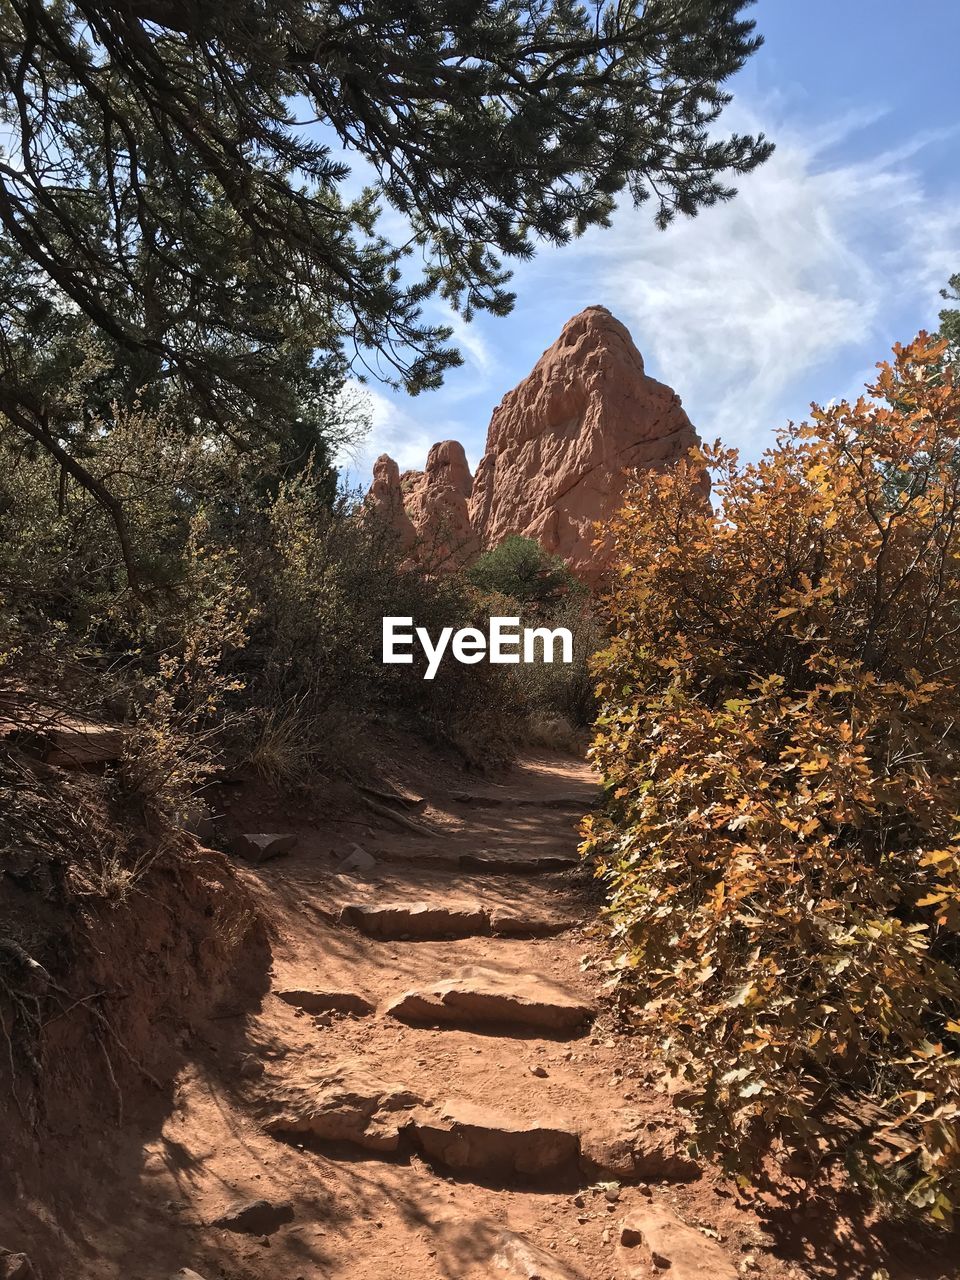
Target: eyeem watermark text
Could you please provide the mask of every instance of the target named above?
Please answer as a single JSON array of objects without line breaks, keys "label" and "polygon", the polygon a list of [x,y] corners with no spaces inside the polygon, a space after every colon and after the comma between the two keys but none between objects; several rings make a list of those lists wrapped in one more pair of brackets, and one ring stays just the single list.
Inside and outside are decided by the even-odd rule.
[{"label": "eyeem watermark text", "polygon": [[487,634],[477,628],[468,627],[455,630],[451,627],[443,627],[435,643],[425,627],[414,627],[413,617],[388,616],[383,618],[382,643],[382,660],[384,664],[414,664],[414,646],[419,645],[428,661],[423,679],[433,680],[448,649],[454,659],[465,664],[474,664],[485,660],[497,664],[509,664],[541,662],[552,663],[559,644],[560,661],[569,665],[573,660],[573,639],[568,628],[520,627],[520,619],[516,617],[490,617]]}]

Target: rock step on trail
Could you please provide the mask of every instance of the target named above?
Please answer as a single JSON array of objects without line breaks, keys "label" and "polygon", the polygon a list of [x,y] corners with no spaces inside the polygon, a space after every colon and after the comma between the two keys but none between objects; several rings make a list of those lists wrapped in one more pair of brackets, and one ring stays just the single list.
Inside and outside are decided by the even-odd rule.
[{"label": "rock step on trail", "polygon": [[[474,1029],[501,1028],[505,1034],[527,1031],[564,1036],[583,1030],[597,1012],[592,1002],[550,979],[476,964],[388,998],[383,1011],[385,1015],[408,1023]],[[277,988],[273,993],[282,1001],[313,1016],[332,1013],[366,1016],[376,1012],[376,1001],[359,991],[308,987]]]},{"label": "rock step on trail", "polygon": [[552,980],[529,974],[513,973],[479,965],[466,967],[449,977],[407,991],[387,1005],[386,1013],[394,1018],[414,1023],[447,1024],[460,1027],[507,1026],[550,1033],[572,1033],[584,1027],[597,1012],[594,1004]]},{"label": "rock step on trail", "polygon": [[598,802],[598,793],[551,797],[539,799],[532,799],[520,796],[498,796],[458,792],[451,797],[457,804],[474,806],[478,808],[497,808],[502,807],[547,809],[579,814],[586,812]]},{"label": "rock step on trail", "polygon": [[417,1151],[433,1164],[463,1176],[548,1185],[564,1173],[577,1180],[615,1178],[623,1182],[649,1181],[680,1182],[698,1179],[701,1167],[685,1150],[682,1133],[624,1113],[606,1127],[588,1127],[593,1121],[554,1115],[520,1115],[461,1097],[448,1098],[438,1105],[402,1081],[378,1079],[361,1059],[353,1059],[300,1075],[296,1080],[272,1088],[264,1099],[267,1132],[289,1140],[306,1136],[325,1144],[344,1145],[383,1159],[402,1151]]},{"label": "rock step on trail", "polygon": [[570,852],[527,851],[520,849],[483,848],[474,850],[460,850],[455,848],[405,847],[378,849],[377,860],[388,864],[412,864],[421,869],[432,868],[518,876],[539,875],[573,871],[583,865],[575,849]]},{"label": "rock step on trail", "polygon": [[524,937],[549,937],[571,928],[574,922],[566,917],[531,915],[521,909],[515,910],[486,906],[478,900],[427,900],[416,901],[371,901],[349,902],[340,909],[338,920],[371,937],[387,940],[428,940],[457,939],[475,936]]},{"label": "rock step on trail", "polygon": [[599,976],[583,963],[581,926],[593,911],[577,850],[575,811],[590,807],[589,796],[562,792],[547,769],[527,794],[455,794],[445,814],[446,830],[421,838],[370,835],[372,853],[360,848],[334,871],[302,883],[313,915],[302,931],[294,929],[272,993],[273,1047],[244,1088],[258,1115],[258,1128],[313,1178],[333,1185],[347,1177],[380,1225],[391,1203],[403,1207],[389,1255],[377,1250],[377,1233],[358,1235],[345,1277],[355,1280],[394,1266],[399,1277],[452,1280],[643,1280],[662,1273],[676,1280],[737,1275],[727,1253],[649,1190],[660,1184],[673,1200],[704,1175],[682,1114],[657,1104],[611,1051],[616,1031],[600,1021]]},{"label": "rock step on trail", "polygon": [[311,1015],[320,1015],[329,1013],[352,1014],[356,1016],[366,1016],[374,1012],[375,1004],[360,993],[351,991],[306,989],[286,989],[273,992],[277,997],[286,1003]]}]

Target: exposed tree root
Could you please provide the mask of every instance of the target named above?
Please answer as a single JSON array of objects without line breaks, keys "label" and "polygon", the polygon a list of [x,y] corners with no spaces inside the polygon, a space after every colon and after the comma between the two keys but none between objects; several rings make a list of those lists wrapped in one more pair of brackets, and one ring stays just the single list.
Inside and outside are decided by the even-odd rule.
[{"label": "exposed tree root", "polygon": [[[15,984],[0,970],[0,1027],[6,1044],[11,1076],[11,1090],[20,1115],[34,1128],[41,1113],[36,1103],[43,1077],[43,1042],[45,1029],[52,1023],[81,1007],[95,1020],[97,1041],[106,1062],[108,1075],[117,1099],[117,1123],[123,1122],[123,1095],[108,1048],[111,1042],[143,1078],[158,1090],[163,1089],[160,1081],[134,1056],[97,1003],[109,995],[106,991],[94,991],[82,996],[75,996],[54,980],[47,970],[12,939],[0,935],[0,956],[7,955],[24,973],[25,980]],[[34,1086],[34,1100],[28,1110],[16,1086],[24,1060],[29,1068]],[[42,999],[49,999],[56,1006],[46,1017],[41,1004]],[[4,1013],[5,1003],[13,1009],[13,1022],[9,1026]]]},{"label": "exposed tree root", "polygon": [[363,801],[366,807],[379,816],[383,817],[404,828],[422,836],[433,836],[437,834],[434,830],[420,823],[373,799],[367,795],[363,795]]}]

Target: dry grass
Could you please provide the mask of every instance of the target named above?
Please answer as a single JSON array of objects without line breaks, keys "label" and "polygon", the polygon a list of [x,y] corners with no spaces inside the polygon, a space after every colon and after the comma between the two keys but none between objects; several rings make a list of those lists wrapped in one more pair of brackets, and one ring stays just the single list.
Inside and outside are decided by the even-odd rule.
[{"label": "dry grass", "polygon": [[585,730],[576,728],[564,715],[543,711],[532,711],[528,717],[524,736],[529,745],[567,752],[572,755],[581,755],[586,749],[588,735]]}]

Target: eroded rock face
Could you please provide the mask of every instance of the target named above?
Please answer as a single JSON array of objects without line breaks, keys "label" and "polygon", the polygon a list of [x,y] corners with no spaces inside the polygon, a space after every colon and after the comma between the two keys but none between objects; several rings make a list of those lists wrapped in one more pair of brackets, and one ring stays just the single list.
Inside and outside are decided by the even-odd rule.
[{"label": "eroded rock face", "polygon": [[0,1280],[36,1280],[36,1273],[27,1255],[19,1252],[15,1253],[0,1247]]},{"label": "eroded rock face", "polygon": [[496,1248],[491,1258],[491,1262],[498,1272],[505,1273],[507,1280],[580,1280],[579,1274],[572,1271],[550,1253],[518,1234],[504,1229],[496,1238]]},{"label": "eroded rock face", "polygon": [[581,1169],[594,1178],[614,1178],[627,1181],[666,1182],[684,1182],[698,1179],[702,1172],[700,1165],[687,1151],[683,1133],[678,1126],[669,1127],[657,1120],[645,1121],[626,1112],[617,1116],[615,1121],[596,1121],[581,1132]]},{"label": "eroded rock face", "polygon": [[427,939],[453,939],[487,935],[510,937],[531,937],[550,936],[565,930],[573,922],[561,916],[533,915],[526,912],[486,906],[477,899],[425,899],[398,902],[375,900],[346,903],[339,913],[338,920],[355,928],[368,936],[392,940]]},{"label": "eroded rock face", "polygon": [[271,1234],[294,1219],[294,1210],[289,1201],[274,1203],[264,1199],[235,1203],[210,1225],[235,1232],[262,1236]]},{"label": "eroded rock face", "polygon": [[257,865],[290,852],[297,843],[297,835],[289,833],[250,833],[239,836],[235,843],[236,852],[245,859]]},{"label": "eroded rock face", "polygon": [[389,455],[384,454],[379,456],[374,464],[372,483],[366,499],[368,508],[376,515],[397,538],[400,551],[404,553],[411,551],[418,537],[413,523],[405,509],[399,466]]},{"label": "eroded rock face", "polygon": [[351,991],[329,990],[289,989],[275,992],[280,1000],[311,1015],[320,1015],[326,1013],[350,1014],[358,1016],[367,1016],[374,1011],[374,1004],[364,996],[359,993]]},{"label": "eroded rock face", "polygon": [[483,933],[488,922],[482,903],[466,900],[442,903],[425,900],[409,902],[364,902],[347,904],[340,913],[340,921],[355,927],[368,936],[386,939],[463,938]]},{"label": "eroded rock face", "polygon": [[469,517],[468,502],[472,492],[472,479],[463,446],[455,441],[444,441],[431,446],[424,472],[406,472],[401,480],[405,509],[416,531],[418,559],[429,567],[437,569],[452,569],[475,558],[479,543]]},{"label": "eroded rock face", "polygon": [[376,463],[370,501],[391,516],[405,550],[414,545],[416,559],[430,569],[448,569],[467,563],[481,550],[495,548],[511,535],[527,536],[562,558],[587,582],[596,582],[606,566],[609,550],[597,540],[596,524],[609,521],[619,507],[630,470],[668,467],[699,441],[675,391],[646,375],[642,357],[626,328],[606,308],[594,306],[573,317],[527,378],[505,396],[492,415],[483,457],[472,479],[462,446],[451,440],[432,446],[424,472],[400,472],[386,455]]},{"label": "eroded rock face", "polygon": [[590,307],[568,321],[556,342],[542,356],[530,375],[503,398],[490,421],[485,452],[475,476],[470,508],[471,520],[484,548],[495,547],[512,533],[536,539],[548,552],[562,556],[576,572],[590,581],[604,568],[605,549],[595,547],[595,522],[608,520],[618,508],[631,468],[661,468],[677,461],[699,440],[674,390],[646,375],[642,358],[626,328],[604,307]]}]

